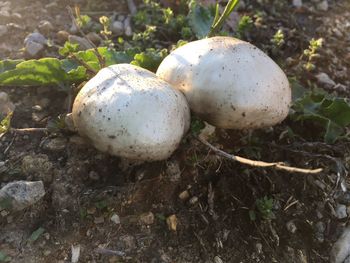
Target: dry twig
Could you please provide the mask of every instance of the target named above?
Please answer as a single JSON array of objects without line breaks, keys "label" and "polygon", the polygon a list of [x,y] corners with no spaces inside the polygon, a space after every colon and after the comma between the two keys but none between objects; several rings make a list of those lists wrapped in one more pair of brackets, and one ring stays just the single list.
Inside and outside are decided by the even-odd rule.
[{"label": "dry twig", "polygon": [[307,174],[317,174],[321,172],[323,168],[313,169],[307,169],[288,166],[280,162],[272,162],[272,163],[260,161],[253,160],[238,156],[230,154],[227,153],[217,148],[205,140],[199,137],[196,137],[199,141],[208,147],[218,155],[237,162],[251,166],[258,167],[269,168],[273,168],[290,172],[293,172]]},{"label": "dry twig", "polygon": [[[105,60],[98,51],[97,47],[96,46],[86,35],[81,28],[77,23],[75,18],[73,14],[72,8],[69,6],[67,6],[68,12],[75,26],[83,37],[86,39],[93,48],[94,50],[94,52],[99,61],[100,67],[103,68],[106,66],[105,61]],[[85,67],[84,63],[83,66]]]}]

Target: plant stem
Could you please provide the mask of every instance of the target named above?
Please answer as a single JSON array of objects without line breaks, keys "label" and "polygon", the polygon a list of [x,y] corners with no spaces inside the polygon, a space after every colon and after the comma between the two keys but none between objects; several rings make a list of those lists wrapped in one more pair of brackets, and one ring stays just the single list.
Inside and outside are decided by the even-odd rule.
[{"label": "plant stem", "polygon": [[287,166],[280,162],[270,162],[272,163],[266,162],[253,160],[242,157],[235,155],[229,154],[217,148],[205,140],[199,137],[195,138],[211,149],[216,154],[231,160],[236,161],[240,163],[255,167],[274,168],[278,170],[283,170],[289,172],[301,173],[306,174],[316,174],[320,173],[323,169],[322,168],[314,169],[308,169],[293,167]]},{"label": "plant stem", "polygon": [[99,63],[101,69],[105,67],[106,67],[105,60],[98,51],[97,47],[96,46],[86,35],[81,28],[77,23],[75,18],[73,14],[72,8],[69,6],[67,6],[68,11],[73,23],[80,33],[89,43],[93,48],[95,54],[98,59]]},{"label": "plant stem", "polygon": [[221,16],[218,18],[218,12],[219,5],[216,6],[216,13],[215,18],[212,25],[211,26],[210,32],[209,32],[207,37],[211,37],[215,35],[222,27],[222,26],[225,21],[229,16],[232,12],[239,2],[239,0],[229,0]]}]

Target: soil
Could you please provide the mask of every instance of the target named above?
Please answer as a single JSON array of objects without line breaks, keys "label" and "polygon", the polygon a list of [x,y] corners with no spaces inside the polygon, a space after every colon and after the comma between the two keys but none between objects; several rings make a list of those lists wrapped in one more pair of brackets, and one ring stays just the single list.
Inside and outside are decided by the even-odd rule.
[{"label": "soil", "polygon": [[[321,167],[325,171],[316,175],[289,173],[273,169],[252,168],[219,158],[190,136],[186,137],[177,151],[168,161],[136,164],[97,151],[75,133],[61,130],[28,132],[10,131],[0,138],[0,160],[5,163],[0,168],[0,181],[2,185],[15,180],[42,180],[45,184],[46,195],[42,200],[24,211],[0,215],[0,251],[11,258],[10,262],[22,263],[59,262],[71,262],[72,246],[80,248],[79,262],[290,262],[329,262],[330,250],[346,225],[349,217],[339,219],[335,210],[339,204],[350,205],[350,195],[340,187],[348,185],[347,176],[350,144],[344,141],[330,145],[320,142],[306,141],[300,136],[292,141],[284,136],[289,120],[273,128],[247,133],[221,130],[217,131],[216,145],[240,155],[267,161],[284,161],[290,165],[304,167]],[[313,2],[304,3],[308,8],[297,9],[290,4],[267,5],[258,1],[245,1],[248,8],[238,12],[242,14],[255,10],[266,11],[264,27],[254,29],[245,37],[267,52],[277,61],[293,61],[285,70],[290,77],[298,73],[293,65],[312,38],[324,37],[325,42],[316,71],[312,74],[304,72],[300,78],[302,83],[316,82],[316,72],[326,72],[337,84],[333,91],[348,97],[350,89],[350,37],[350,1],[329,1],[330,6],[327,12],[317,11]],[[10,16],[0,15],[0,24],[10,24],[8,33],[1,37],[0,58],[23,58],[23,39],[37,28],[40,21],[49,20],[54,29],[44,35],[54,41],[59,30],[69,30],[71,23],[66,7],[72,1],[34,1],[12,0]],[[16,107],[12,123],[12,128],[46,127],[68,112],[70,100],[65,92],[56,87],[4,88],[0,90],[7,92]],[[77,1],[83,11],[94,17],[105,14],[129,12],[124,1],[87,1]],[[288,32],[284,48],[276,53],[271,50],[271,38],[279,27]],[[265,219],[257,209],[256,201],[265,197],[273,199],[272,209]],[[57,56],[57,47],[46,48],[43,56]],[[32,233],[42,227],[45,232],[35,240],[30,240]],[[118,216],[121,223],[111,221]],[[174,229],[174,217],[178,223]]]}]

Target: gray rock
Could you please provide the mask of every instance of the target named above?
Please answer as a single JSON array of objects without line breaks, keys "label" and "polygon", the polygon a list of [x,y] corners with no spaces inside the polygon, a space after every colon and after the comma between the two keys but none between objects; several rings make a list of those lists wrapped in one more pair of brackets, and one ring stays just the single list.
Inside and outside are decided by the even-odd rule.
[{"label": "gray rock", "polygon": [[123,35],[124,33],[124,26],[123,22],[119,21],[114,21],[111,26],[111,29],[112,33],[118,36]]},{"label": "gray rock", "polygon": [[40,200],[45,194],[44,185],[42,181],[36,181],[32,182],[24,181],[16,181],[7,184],[2,188],[0,190],[0,208],[12,211],[19,211],[24,209],[34,204]]},{"label": "gray rock", "polygon": [[35,32],[30,34],[25,38],[24,42],[25,46],[25,51],[30,57],[34,58],[38,56],[40,52],[44,50],[45,46],[47,43],[47,39],[41,34],[37,32]]},{"label": "gray rock", "polygon": [[346,206],[342,204],[338,204],[336,208],[335,207],[336,217],[339,219],[343,219],[347,217],[347,208]]},{"label": "gray rock", "polygon": [[317,73],[316,77],[319,83],[327,86],[333,86],[337,84],[326,74],[327,73],[322,72],[318,74]]},{"label": "gray rock", "polygon": [[35,154],[31,155],[27,155],[23,157],[21,166],[22,170],[22,173],[26,175],[27,177],[32,176],[33,176],[33,178],[42,180],[45,182],[50,182],[52,181],[53,173],[53,165],[49,160],[48,156],[44,154]]},{"label": "gray rock", "polygon": [[94,46],[90,44],[88,40],[84,38],[77,36],[74,35],[70,35],[68,38],[69,42],[76,44],[80,45],[79,46],[80,51],[81,50],[85,50],[89,49],[94,48]]},{"label": "gray rock", "polygon": [[59,138],[54,138],[46,142],[43,146],[44,149],[53,152],[58,152],[62,151],[66,148],[67,144],[67,140],[66,138],[62,138],[58,137]]},{"label": "gray rock", "polygon": [[28,42],[25,46],[25,51],[31,58],[35,58],[36,57],[40,54],[40,52],[44,50],[45,46],[39,43],[32,42]]},{"label": "gray rock", "polygon": [[325,0],[321,1],[321,2],[317,4],[316,8],[318,9],[316,10],[323,11],[328,11],[329,5],[328,6],[328,1],[326,0]]},{"label": "gray rock", "polygon": [[47,39],[41,34],[37,32],[33,32],[35,33],[32,33],[28,35],[27,36],[24,41],[24,44],[27,44],[29,42],[33,42],[38,43],[44,45],[48,44],[47,43]]},{"label": "gray rock", "polygon": [[350,255],[350,227],[346,227],[348,228],[345,228],[342,234],[339,238],[335,243],[332,248],[330,256],[330,262],[333,263],[343,263]]},{"label": "gray rock", "polygon": [[66,31],[60,30],[62,31],[58,31],[56,34],[56,36],[58,43],[64,44],[62,43],[64,43],[68,40],[69,36],[69,33]]},{"label": "gray rock", "polygon": [[125,19],[124,24],[124,31],[126,36],[130,36],[129,37],[133,35],[133,33],[131,25],[131,17],[129,16]]},{"label": "gray rock", "polygon": [[292,220],[286,223],[286,227],[289,232],[293,234],[296,232],[297,228],[294,222]]},{"label": "gray rock", "polygon": [[121,223],[120,218],[117,214],[113,214],[111,218],[110,219],[113,223],[118,224],[120,224]]},{"label": "gray rock", "polygon": [[102,41],[102,39],[98,34],[94,32],[91,32],[87,34],[86,37],[92,42],[96,45],[98,46]]},{"label": "gray rock", "polygon": [[46,34],[51,32],[55,29],[54,28],[51,22],[46,20],[43,20],[39,22],[38,28],[41,32]]},{"label": "gray rock", "polygon": [[8,29],[6,25],[0,25],[0,37],[4,36],[8,31]]},{"label": "gray rock", "polygon": [[301,8],[303,5],[302,0],[293,0],[292,5],[293,3],[293,6],[297,8]]}]

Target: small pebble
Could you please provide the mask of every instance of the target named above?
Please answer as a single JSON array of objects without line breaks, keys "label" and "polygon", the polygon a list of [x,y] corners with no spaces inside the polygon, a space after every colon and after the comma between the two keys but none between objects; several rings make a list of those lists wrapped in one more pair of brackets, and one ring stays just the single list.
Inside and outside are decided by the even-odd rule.
[{"label": "small pebble", "polygon": [[189,201],[190,204],[193,205],[197,203],[198,201],[198,197],[197,196],[193,196]]},{"label": "small pebble", "polygon": [[38,202],[45,195],[45,191],[43,182],[41,181],[27,182],[29,181],[15,181],[5,185],[4,187],[0,189],[0,204],[6,200],[6,204],[8,204],[7,210],[18,211],[22,210]]},{"label": "small pebble", "polygon": [[215,256],[214,259],[214,263],[223,263],[223,261],[219,256]]},{"label": "small pebble", "polygon": [[96,224],[100,224],[104,223],[104,217],[102,216],[100,217],[95,217],[94,220],[95,225]]},{"label": "small pebble", "polygon": [[50,21],[45,20],[41,20],[43,21],[40,21],[38,27],[39,31],[45,34],[47,34],[53,31],[54,29],[54,28]]},{"label": "small pebble", "polygon": [[62,43],[65,43],[67,40],[68,42],[69,33],[66,31],[60,30],[62,31],[58,31],[56,34],[56,36],[58,43],[64,44]]},{"label": "small pebble", "polygon": [[90,49],[95,47],[86,39],[78,36],[72,35],[71,34],[68,38],[69,42],[73,43],[74,44],[78,44],[79,46],[79,50],[85,50]]},{"label": "small pebble", "polygon": [[183,201],[187,200],[190,196],[189,192],[187,191],[189,190],[186,190],[184,191],[179,194],[179,198]]},{"label": "small pebble", "polygon": [[154,218],[155,220],[154,214],[151,212],[146,212],[148,213],[144,213],[140,215],[139,219],[141,223],[146,225],[150,225],[154,223]]},{"label": "small pebble", "polygon": [[342,204],[338,204],[336,208],[335,207],[336,217],[339,219],[343,219],[347,217],[347,208],[346,206]]},{"label": "small pebble", "polygon": [[316,77],[319,83],[327,86],[333,86],[337,84],[328,76],[329,75],[323,72],[322,72],[318,74],[317,73]]},{"label": "small pebble", "polygon": [[328,1],[326,0],[325,0],[321,1],[321,2],[317,4],[316,8],[320,11],[328,11],[329,5],[328,6]]},{"label": "small pebble", "polygon": [[178,220],[176,216],[177,215],[172,215],[168,217],[167,216],[166,222],[168,226],[168,228],[170,231],[174,231],[175,232],[177,230]]},{"label": "small pebble", "polygon": [[301,8],[303,5],[302,0],[293,0],[292,5],[293,3],[293,6],[297,8]]},{"label": "small pebble", "polygon": [[119,21],[114,21],[111,26],[111,29],[112,33],[118,36],[120,36],[124,34],[124,26],[123,22]]},{"label": "small pebble", "polygon": [[110,220],[116,224],[120,224],[121,222],[120,223],[120,218],[117,214],[113,214]]},{"label": "small pebble", "polygon": [[297,228],[294,222],[292,220],[286,223],[286,227],[289,232],[293,234],[296,232]]}]

